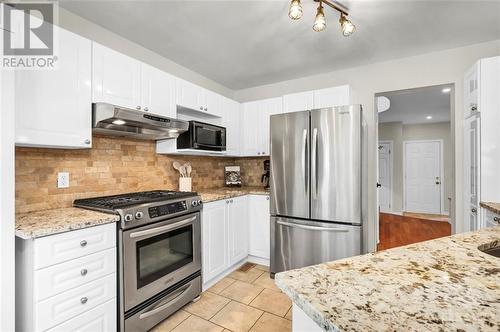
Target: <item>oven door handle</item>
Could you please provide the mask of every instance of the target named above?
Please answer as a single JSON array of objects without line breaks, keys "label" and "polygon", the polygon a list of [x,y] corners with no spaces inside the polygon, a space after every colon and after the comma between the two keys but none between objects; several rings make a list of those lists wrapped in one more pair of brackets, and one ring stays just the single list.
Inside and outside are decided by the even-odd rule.
[{"label": "oven door handle", "polygon": [[144,319],[154,315],[161,311],[170,307],[170,305],[191,288],[192,284],[192,283],[189,284],[184,286],[176,291],[167,298],[167,302],[160,306],[152,310],[142,313],[139,315],[139,319]]},{"label": "oven door handle", "polygon": [[195,220],[198,216],[195,216],[176,222],[173,224],[171,224],[141,231],[134,232],[130,234],[130,238],[134,238],[161,233],[169,230],[174,229],[179,227],[190,223]]}]

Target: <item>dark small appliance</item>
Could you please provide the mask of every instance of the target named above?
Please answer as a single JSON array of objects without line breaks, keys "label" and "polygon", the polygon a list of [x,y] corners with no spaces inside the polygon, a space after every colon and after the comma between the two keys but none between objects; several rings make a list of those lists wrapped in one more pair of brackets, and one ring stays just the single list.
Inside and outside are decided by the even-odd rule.
[{"label": "dark small appliance", "polygon": [[224,127],[196,121],[189,121],[189,126],[187,131],[179,135],[177,139],[177,149],[190,149],[214,151],[226,151],[226,128]]},{"label": "dark small appliance", "polygon": [[264,174],[262,175],[261,182],[264,183],[265,190],[270,188],[269,184],[270,178],[270,160],[264,160],[263,164],[264,166]]}]

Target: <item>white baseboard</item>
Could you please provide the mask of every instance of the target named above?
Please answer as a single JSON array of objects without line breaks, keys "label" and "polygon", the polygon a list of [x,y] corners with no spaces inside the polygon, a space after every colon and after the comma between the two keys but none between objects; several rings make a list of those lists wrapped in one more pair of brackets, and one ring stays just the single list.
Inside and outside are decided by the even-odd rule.
[{"label": "white baseboard", "polygon": [[268,259],[263,258],[255,256],[249,255],[247,261],[251,263],[257,264],[270,267],[270,260]]}]

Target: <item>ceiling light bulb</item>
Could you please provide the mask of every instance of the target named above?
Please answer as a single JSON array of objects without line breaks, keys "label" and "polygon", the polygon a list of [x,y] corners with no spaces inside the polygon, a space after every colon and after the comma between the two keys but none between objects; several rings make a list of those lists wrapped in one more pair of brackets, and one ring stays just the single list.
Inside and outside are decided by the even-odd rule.
[{"label": "ceiling light bulb", "polygon": [[321,1],[320,4],[318,8],[317,7],[317,12],[313,26],[313,30],[317,32],[323,31],[326,27],[326,21]]},{"label": "ceiling light bulb", "polygon": [[112,123],[116,125],[124,125],[126,122],[124,120],[118,119],[116,121],[115,119]]},{"label": "ceiling light bulb", "polygon": [[339,22],[341,26],[342,34],[346,37],[351,35],[356,29],[355,25],[348,19],[346,17],[342,12],[340,16]]},{"label": "ceiling light bulb", "polygon": [[442,88],[442,93],[449,93],[451,90],[451,88],[444,88],[443,90]]},{"label": "ceiling light bulb", "polygon": [[301,0],[292,0],[290,5],[289,12],[288,14],[291,19],[296,20],[300,19],[302,17],[303,13],[302,7],[300,1]]},{"label": "ceiling light bulb", "polygon": [[432,116],[426,116],[427,121],[428,120],[431,120],[432,118]]}]

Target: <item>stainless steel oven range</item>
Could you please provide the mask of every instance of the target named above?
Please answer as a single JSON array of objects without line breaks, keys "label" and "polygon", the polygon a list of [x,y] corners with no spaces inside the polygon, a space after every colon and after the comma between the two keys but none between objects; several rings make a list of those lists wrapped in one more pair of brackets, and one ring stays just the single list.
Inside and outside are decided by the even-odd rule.
[{"label": "stainless steel oven range", "polygon": [[199,297],[201,290],[201,220],[202,200],[196,193],[164,191],[145,192],[78,200],[74,201],[74,206],[119,214],[120,220],[118,227],[119,325],[121,331],[147,331],[189,302]]}]

